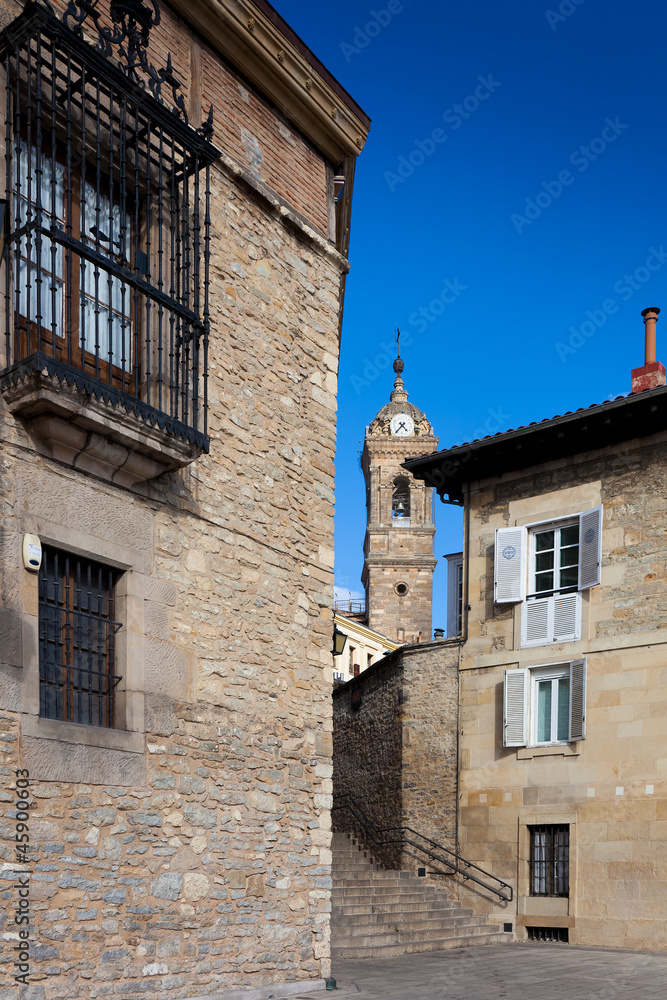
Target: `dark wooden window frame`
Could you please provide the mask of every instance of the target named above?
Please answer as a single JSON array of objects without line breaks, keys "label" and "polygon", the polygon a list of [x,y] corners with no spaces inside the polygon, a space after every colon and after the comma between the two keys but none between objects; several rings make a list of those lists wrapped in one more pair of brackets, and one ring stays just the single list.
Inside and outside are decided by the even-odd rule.
[{"label": "dark wooden window frame", "polygon": [[39,577],[39,629],[40,717],[107,728],[116,726],[116,688],[121,678],[115,673],[116,635],[121,626],[115,619],[115,591],[120,572],[94,560],[44,545]]},{"label": "dark wooden window frame", "polygon": [[530,825],[530,853],[529,857],[530,879],[530,896],[569,897],[569,864],[570,828],[568,824]]}]

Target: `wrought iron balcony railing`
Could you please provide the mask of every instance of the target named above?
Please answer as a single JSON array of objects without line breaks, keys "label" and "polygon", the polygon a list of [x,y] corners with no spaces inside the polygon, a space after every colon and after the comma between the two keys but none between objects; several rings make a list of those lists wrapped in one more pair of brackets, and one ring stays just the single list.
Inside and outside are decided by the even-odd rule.
[{"label": "wrought iron balcony railing", "polygon": [[[48,8],[34,2],[0,35],[0,52],[6,72],[5,154],[6,200],[4,272],[5,310],[5,364],[0,376],[1,388],[15,399],[17,386],[41,376],[79,390],[201,450],[207,449],[207,360],[209,325],[210,195],[209,166],[220,155],[212,144],[212,111],[202,129],[190,127],[170,60],[158,71],[147,60],[148,29],[159,20],[158,8],[112,1],[106,20],[97,6],[72,1],[62,21]],[[162,86],[171,87],[175,107],[169,108],[162,99]],[[98,33],[96,48],[84,38],[84,29]],[[114,46],[125,62],[110,61]]]}]

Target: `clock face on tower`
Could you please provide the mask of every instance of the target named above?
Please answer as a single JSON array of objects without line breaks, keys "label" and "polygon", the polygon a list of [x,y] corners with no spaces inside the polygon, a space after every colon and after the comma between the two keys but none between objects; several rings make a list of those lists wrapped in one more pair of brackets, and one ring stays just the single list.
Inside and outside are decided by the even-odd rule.
[{"label": "clock face on tower", "polygon": [[405,413],[399,413],[392,418],[390,424],[391,435],[400,437],[413,435],[414,429],[414,422],[411,416]]}]

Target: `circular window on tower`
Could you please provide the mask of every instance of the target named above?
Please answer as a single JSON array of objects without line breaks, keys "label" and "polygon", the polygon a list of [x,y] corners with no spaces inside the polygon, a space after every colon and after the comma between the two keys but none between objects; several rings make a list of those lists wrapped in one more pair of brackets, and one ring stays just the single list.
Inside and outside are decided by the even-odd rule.
[{"label": "circular window on tower", "polygon": [[396,594],[400,597],[406,596],[408,594],[409,590],[408,584],[404,582],[400,582],[395,585],[395,590]]}]

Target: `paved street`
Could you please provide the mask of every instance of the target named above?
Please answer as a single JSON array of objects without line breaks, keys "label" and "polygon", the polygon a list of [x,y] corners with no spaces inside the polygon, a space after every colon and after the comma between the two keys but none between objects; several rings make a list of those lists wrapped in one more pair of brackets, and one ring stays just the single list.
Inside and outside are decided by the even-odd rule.
[{"label": "paved street", "polygon": [[665,1000],[667,996],[667,954],[591,949],[552,944],[510,944],[404,956],[385,960],[339,961],[334,963],[333,973],[339,989],[329,995],[339,1000],[460,1000],[620,1000]]}]

